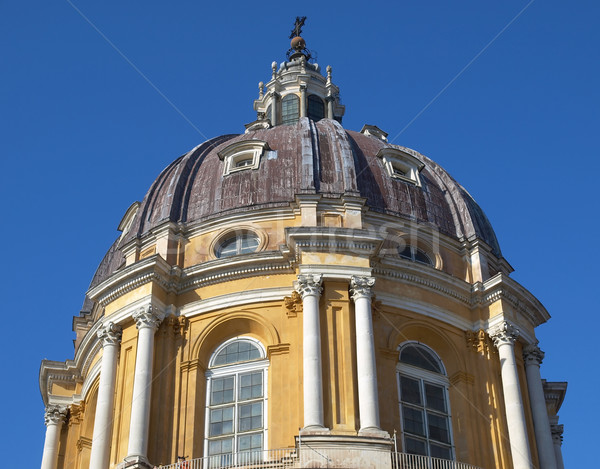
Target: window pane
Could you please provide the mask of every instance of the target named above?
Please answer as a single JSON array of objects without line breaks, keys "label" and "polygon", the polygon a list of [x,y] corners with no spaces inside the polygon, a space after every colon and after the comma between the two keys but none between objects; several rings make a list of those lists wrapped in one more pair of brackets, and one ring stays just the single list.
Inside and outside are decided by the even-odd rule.
[{"label": "window pane", "polygon": [[252,360],[259,359],[261,358],[261,351],[254,345],[247,341],[236,341],[226,347],[218,353],[214,360],[214,366],[230,364]]},{"label": "window pane", "polygon": [[435,440],[446,443],[450,443],[450,440],[448,428],[448,418],[444,416],[440,416],[429,412],[427,414],[428,422],[429,438]]},{"label": "window pane", "polygon": [[243,432],[262,428],[262,401],[257,403],[252,403],[238,406],[239,412],[238,431]]},{"label": "window pane", "polygon": [[428,408],[442,412],[447,412],[444,388],[442,387],[427,383],[425,383],[426,404]]},{"label": "window pane", "polygon": [[405,440],[405,447],[404,449],[406,453],[412,454],[423,455],[427,456],[427,452],[426,443],[423,441],[408,437],[405,437],[404,442]]},{"label": "window pane", "polygon": [[421,410],[410,407],[403,405],[402,408],[403,421],[404,431],[413,434],[425,436],[425,432],[423,414]]},{"label": "window pane", "polygon": [[238,437],[238,449],[240,452],[247,451],[258,451],[262,450],[262,440],[263,436],[261,432],[256,434],[245,435]]},{"label": "window pane", "polygon": [[434,372],[443,373],[437,358],[433,356],[430,352],[423,347],[415,346],[408,346],[403,348],[400,357],[401,362],[413,365]]},{"label": "window pane", "polygon": [[310,95],[308,98],[308,117],[316,121],[320,120],[320,119],[324,118],[325,114],[324,109],[324,104],[322,99],[315,95]]},{"label": "window pane", "polygon": [[415,253],[415,261],[430,265],[432,265],[432,261],[429,258],[424,252],[419,249],[417,249]]},{"label": "window pane", "polygon": [[216,378],[212,380],[211,395],[211,405],[217,405],[234,401],[234,377],[232,376],[221,378]]},{"label": "window pane", "polygon": [[437,445],[432,443],[431,445],[430,443],[430,455],[433,457],[441,458],[450,460],[452,459],[452,455],[451,448],[446,446]]},{"label": "window pane", "polygon": [[292,124],[298,122],[299,116],[299,97],[293,94],[288,94],[283,98],[282,103],[282,124]]},{"label": "window pane", "polygon": [[253,252],[258,248],[259,242],[258,238],[255,236],[246,234],[241,237],[240,242],[240,254],[248,253]]},{"label": "window pane", "polygon": [[229,438],[227,439],[213,440],[209,442],[208,452],[210,457],[209,462],[209,467],[216,468],[224,466],[228,466],[233,464],[233,438]]},{"label": "window pane", "polygon": [[420,381],[403,376],[400,377],[401,395],[401,401],[421,405],[422,403],[421,398]]},{"label": "window pane", "polygon": [[262,371],[260,372],[256,372],[240,375],[239,400],[245,400],[252,399],[262,397]]},{"label": "window pane", "polygon": [[413,260],[411,247],[410,246],[406,246],[401,250],[399,250],[399,256],[406,259],[411,260]]},{"label": "window pane", "polygon": [[217,257],[225,257],[235,255],[237,251],[237,237],[231,237],[222,242],[217,249]]},{"label": "window pane", "polygon": [[233,433],[233,407],[227,407],[225,408],[213,409],[210,411],[209,436],[216,436]]}]

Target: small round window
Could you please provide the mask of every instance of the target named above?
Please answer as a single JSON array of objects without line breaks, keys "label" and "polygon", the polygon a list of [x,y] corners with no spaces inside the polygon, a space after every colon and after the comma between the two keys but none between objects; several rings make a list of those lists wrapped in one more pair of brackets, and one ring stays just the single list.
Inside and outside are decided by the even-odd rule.
[{"label": "small round window", "polygon": [[224,238],[217,246],[215,250],[215,254],[217,258],[227,257],[255,252],[258,248],[260,244],[260,239],[255,233],[245,231],[247,232],[238,232]]}]

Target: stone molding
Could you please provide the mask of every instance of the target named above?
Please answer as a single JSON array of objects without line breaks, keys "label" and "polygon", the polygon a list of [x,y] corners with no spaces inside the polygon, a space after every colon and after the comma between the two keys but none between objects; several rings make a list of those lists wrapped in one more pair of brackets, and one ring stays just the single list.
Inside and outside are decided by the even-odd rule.
[{"label": "stone molding", "polygon": [[519,329],[517,328],[511,323],[507,321],[502,321],[502,322],[493,327],[488,331],[489,335],[493,341],[495,347],[498,348],[503,345],[509,345],[513,346],[515,341],[519,337],[520,333]]},{"label": "stone molding", "polygon": [[66,406],[52,405],[47,405],[44,416],[45,424],[47,426],[51,424],[57,425],[65,423],[67,416],[68,410]]},{"label": "stone molding", "polygon": [[523,357],[525,361],[525,366],[531,365],[535,365],[539,367],[543,360],[545,355],[543,351],[539,347],[537,344],[530,344],[524,347],[523,353]]},{"label": "stone molding", "polygon": [[121,342],[122,334],[122,327],[119,325],[111,321],[109,321],[104,324],[101,327],[97,332],[97,336],[102,342],[102,346],[104,347],[108,345],[117,345]]},{"label": "stone molding", "polygon": [[350,291],[352,300],[356,302],[357,299],[362,298],[367,298],[369,299],[373,296],[372,289],[375,283],[375,277],[366,277],[352,276],[350,283]]},{"label": "stone molding", "polygon": [[322,291],[322,276],[319,274],[302,274],[298,275],[298,279],[297,283],[296,290],[302,299],[310,295],[319,297]]},{"label": "stone molding", "polygon": [[159,312],[151,304],[143,307],[133,312],[132,317],[136,324],[137,329],[139,330],[143,328],[149,328],[155,331],[157,330],[161,323],[163,318],[163,314]]}]

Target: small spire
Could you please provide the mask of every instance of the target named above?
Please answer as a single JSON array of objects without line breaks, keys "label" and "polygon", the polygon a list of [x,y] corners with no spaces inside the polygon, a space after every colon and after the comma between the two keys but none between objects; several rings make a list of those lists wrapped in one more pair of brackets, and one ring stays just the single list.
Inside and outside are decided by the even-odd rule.
[{"label": "small spire", "polygon": [[264,84],[261,80],[258,85],[259,89],[259,99],[262,99],[264,96],[264,92],[263,90]]},{"label": "small spire", "polygon": [[311,59],[311,53],[306,47],[306,42],[300,35],[306,19],[305,15],[304,17],[296,17],[295,23],[290,35],[291,42],[290,47],[286,55],[289,61],[300,57],[304,57],[307,61]]},{"label": "small spire", "polygon": [[277,62],[275,61],[273,61],[271,65],[272,71],[272,79],[274,79],[276,78],[277,68]]},{"label": "small spire", "polygon": [[332,80],[332,68],[329,64],[326,68],[327,76],[327,84],[331,84]]}]

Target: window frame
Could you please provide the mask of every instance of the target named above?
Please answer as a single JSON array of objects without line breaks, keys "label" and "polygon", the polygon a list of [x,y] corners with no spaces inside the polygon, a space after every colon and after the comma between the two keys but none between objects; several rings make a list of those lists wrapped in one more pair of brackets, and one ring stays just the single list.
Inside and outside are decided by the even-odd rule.
[{"label": "window frame", "polygon": [[[249,255],[261,251],[266,246],[266,235],[261,231],[251,229],[244,227],[239,227],[241,228],[227,230],[221,233],[216,237],[211,245],[211,254],[216,259],[226,259],[241,255]],[[256,247],[253,251],[242,252],[242,241],[246,235],[254,237],[257,241]],[[236,245],[236,251],[234,254],[222,255],[221,251],[223,244],[235,238]]]},{"label": "window frame", "polygon": [[[269,361],[266,354],[266,349],[259,340],[246,336],[238,336],[221,343],[210,356],[208,369],[205,373],[206,385],[204,443],[203,454],[207,459],[208,467],[212,467],[211,456],[209,452],[209,442],[230,439],[232,440],[232,463],[236,462],[235,458],[239,455],[238,441],[240,436],[262,434],[262,448],[258,450],[252,450],[248,452],[259,451],[263,452],[268,450],[268,375]],[[214,364],[217,355],[229,345],[238,342],[249,342],[259,349],[261,357],[257,359],[229,364],[219,365]],[[261,429],[238,432],[239,420],[239,409],[240,405],[253,403],[262,402],[262,425]],[[262,372],[262,397],[242,400],[239,396],[239,379],[240,375],[258,371]],[[211,410],[225,409],[233,406],[233,432],[224,435],[210,436]],[[234,401],[217,404],[211,404],[212,387],[215,379],[234,376]],[[221,453],[213,457],[218,457],[229,453]]]},{"label": "window frame", "polygon": [[418,158],[406,152],[396,148],[388,147],[384,147],[379,150],[376,156],[381,159],[385,169],[389,176],[394,179],[398,179],[415,185],[420,187],[421,185],[419,174],[425,166]]},{"label": "window frame", "polygon": [[[224,162],[223,177],[240,171],[251,170],[258,170],[262,157],[266,152],[271,150],[267,142],[256,139],[244,140],[229,145],[217,152],[219,159]],[[236,166],[241,161],[251,161],[251,163],[243,166]]]},{"label": "window frame", "polygon": [[[295,124],[299,121],[300,117],[300,98],[297,94],[293,93],[289,93],[282,97],[281,102],[281,125],[291,125]],[[286,107],[288,103],[293,101],[297,105],[296,116],[291,116],[291,112],[287,109],[288,113],[286,116]]]},{"label": "window frame", "polygon": [[[452,418],[449,391],[449,381],[445,367],[438,354],[429,347],[416,341],[408,341],[398,346],[398,362],[396,366],[396,378],[401,434],[401,440],[403,451],[407,452],[406,437],[425,443],[426,452],[428,457],[436,457],[431,455],[431,444],[450,449],[450,460],[456,460],[452,423]],[[436,359],[442,373],[433,372],[415,365],[401,362],[400,359],[402,352],[406,347],[412,347],[423,348]],[[405,431],[403,406],[419,410],[423,417],[422,421],[425,435],[420,435]],[[429,413],[437,417],[442,416],[446,419],[449,443],[430,438]],[[441,387],[443,391],[446,413],[427,406],[425,384]],[[405,377],[419,382],[419,387],[421,403],[417,404],[404,400],[401,391],[401,377]]]}]

